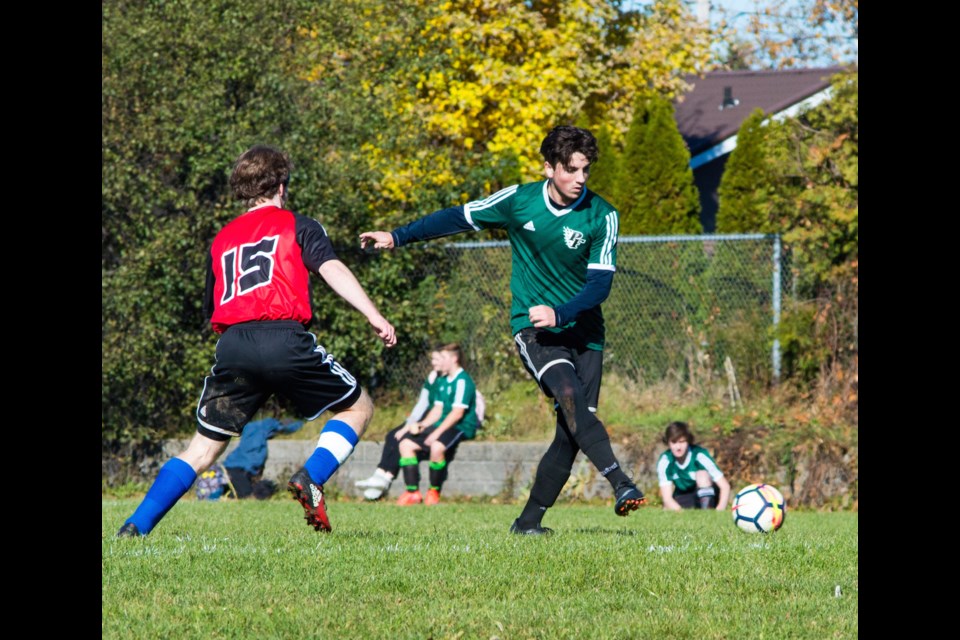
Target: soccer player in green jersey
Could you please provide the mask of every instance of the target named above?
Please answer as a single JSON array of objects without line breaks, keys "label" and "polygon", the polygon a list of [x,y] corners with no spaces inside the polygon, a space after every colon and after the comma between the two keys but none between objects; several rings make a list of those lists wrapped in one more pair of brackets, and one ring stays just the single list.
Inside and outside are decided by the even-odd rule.
[{"label": "soccer player in green jersey", "polygon": [[[730,485],[708,451],[695,443],[695,437],[685,422],[673,422],[666,429],[663,440],[668,447],[658,459],[657,472],[664,509],[671,510],[691,509],[695,508],[706,509],[715,508],[719,511],[725,510],[730,494]],[[719,488],[719,499],[715,494]]]},{"label": "soccer player in green jersey", "polygon": [[372,501],[379,500],[389,489],[400,468],[400,458],[399,443],[406,435],[426,439],[426,434],[421,434],[419,426],[414,426],[423,418],[433,406],[440,380],[439,376],[441,355],[439,349],[430,352],[431,369],[421,389],[416,405],[403,423],[386,434],[379,464],[371,477],[355,482],[355,486],[364,489],[364,498]]},{"label": "soccer player in green jersey", "polygon": [[[403,473],[406,490],[398,499],[397,504],[403,506],[418,504],[435,505],[440,502],[440,495],[447,473],[447,467],[462,440],[474,439],[479,425],[477,394],[476,386],[471,377],[461,366],[462,350],[458,344],[452,343],[440,347],[440,376],[435,387],[434,404],[428,413],[411,427],[410,432],[399,442],[400,466]],[[418,455],[424,451],[429,452],[430,467],[429,476],[430,486],[425,497],[421,495],[419,489],[420,475],[418,465]]]},{"label": "soccer player in green jersey", "polygon": [[571,126],[559,126],[550,131],[541,144],[546,180],[508,187],[483,200],[437,211],[391,232],[378,231],[361,233],[361,246],[388,249],[423,240],[487,228],[505,229],[512,246],[511,307],[511,329],[522,363],[548,397],[554,398],[557,416],[555,437],[538,467],[528,502],[510,532],[538,536],[551,531],[541,525],[546,510],[554,504],[568,478],[577,452],[582,451],[614,488],[616,514],[626,516],[646,500],[622,469],[613,452],[607,432],[595,415],[601,383],[604,336],[604,323],[600,305],[609,295],[615,270],[619,217],[615,208],[586,187],[591,165],[600,156],[595,138],[589,131]]}]

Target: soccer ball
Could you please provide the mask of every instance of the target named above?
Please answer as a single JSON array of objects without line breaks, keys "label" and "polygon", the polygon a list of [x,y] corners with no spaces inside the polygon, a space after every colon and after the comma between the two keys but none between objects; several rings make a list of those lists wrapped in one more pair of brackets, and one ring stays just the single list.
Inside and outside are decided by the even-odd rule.
[{"label": "soccer ball", "polygon": [[744,488],[737,493],[733,501],[732,510],[734,522],[743,531],[753,533],[761,532],[765,533],[779,529],[782,525],[785,517],[786,503],[781,493],[775,487],[765,484],[754,484]]}]

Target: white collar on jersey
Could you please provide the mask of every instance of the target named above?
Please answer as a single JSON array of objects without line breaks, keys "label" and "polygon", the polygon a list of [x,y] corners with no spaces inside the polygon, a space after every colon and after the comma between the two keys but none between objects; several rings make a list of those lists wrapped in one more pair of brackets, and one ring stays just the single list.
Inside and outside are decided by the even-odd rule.
[{"label": "white collar on jersey", "polygon": [[674,456],[674,461],[677,467],[681,469],[685,469],[689,464],[692,460],[692,447],[688,449],[683,463]]},{"label": "white collar on jersey", "polygon": [[580,196],[580,197],[566,208],[562,209],[557,209],[552,203],[548,193],[548,187],[550,180],[544,180],[542,192],[544,201],[546,207],[553,215],[558,216],[566,215],[568,213],[579,205],[585,197],[587,190],[585,186]]}]

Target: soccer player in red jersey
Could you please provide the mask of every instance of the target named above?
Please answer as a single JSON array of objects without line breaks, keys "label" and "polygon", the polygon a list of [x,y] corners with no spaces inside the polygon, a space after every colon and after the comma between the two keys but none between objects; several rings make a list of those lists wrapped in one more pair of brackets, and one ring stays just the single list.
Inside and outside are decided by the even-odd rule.
[{"label": "soccer player in red jersey", "polygon": [[198,430],[185,452],[165,463],[139,507],[120,529],[118,536],[147,535],[190,487],[197,476],[219,458],[231,437],[236,437],[271,395],[283,396],[304,419],[312,420],[328,410],[335,412],[321,434],[314,453],[289,481],[288,489],[303,506],[307,523],[317,530],[329,531],[322,486],[348,457],[373,416],[373,402],[351,374],[307,330],[312,318],[308,284],[310,273],[318,273],[336,293],[363,314],[387,348],[396,345],[395,329],[381,314],[348,267],[339,260],[321,223],[285,208],[292,165],[286,154],[268,146],[254,146],[239,157],[229,181],[234,195],[245,203],[247,211],[225,226],[214,239],[210,254],[205,303],[214,331],[221,334],[216,349],[216,361],[205,381],[197,410]]}]

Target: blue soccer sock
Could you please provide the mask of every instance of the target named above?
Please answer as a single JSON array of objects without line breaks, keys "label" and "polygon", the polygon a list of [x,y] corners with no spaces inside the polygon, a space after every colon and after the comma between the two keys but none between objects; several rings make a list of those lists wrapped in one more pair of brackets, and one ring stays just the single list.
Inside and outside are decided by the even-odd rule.
[{"label": "blue soccer sock", "polygon": [[131,523],[135,524],[140,534],[145,535],[150,532],[179,499],[188,491],[197,476],[193,468],[186,462],[178,458],[173,458],[163,465],[156,478],[143,500],[134,513],[124,524]]},{"label": "blue soccer sock", "polygon": [[329,420],[319,438],[317,447],[314,452],[304,465],[313,482],[322,486],[332,476],[343,462],[350,456],[359,440],[358,436],[348,424],[339,420]]}]

